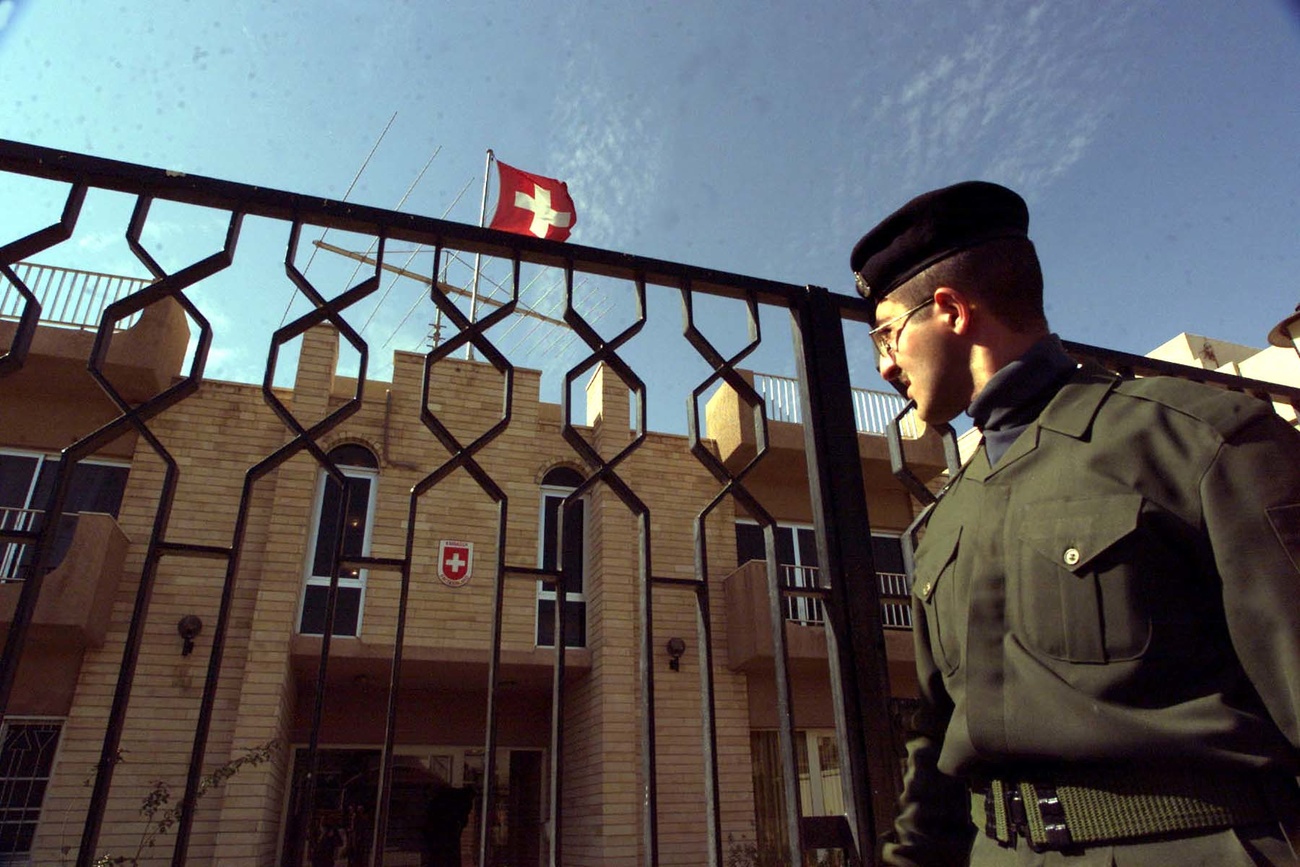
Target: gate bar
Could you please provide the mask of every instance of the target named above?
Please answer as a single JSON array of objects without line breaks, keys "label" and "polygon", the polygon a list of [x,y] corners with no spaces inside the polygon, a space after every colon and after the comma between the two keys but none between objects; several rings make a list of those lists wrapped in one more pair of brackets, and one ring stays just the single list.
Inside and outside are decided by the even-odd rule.
[{"label": "gate bar", "polygon": [[899,764],[895,755],[889,709],[890,692],[880,605],[848,366],[839,305],[826,288],[808,286],[806,297],[791,310],[804,418],[804,431],[810,491],[819,560],[829,585],[827,639],[846,808],[860,863],[874,864],[877,839],[890,828],[901,787]]}]

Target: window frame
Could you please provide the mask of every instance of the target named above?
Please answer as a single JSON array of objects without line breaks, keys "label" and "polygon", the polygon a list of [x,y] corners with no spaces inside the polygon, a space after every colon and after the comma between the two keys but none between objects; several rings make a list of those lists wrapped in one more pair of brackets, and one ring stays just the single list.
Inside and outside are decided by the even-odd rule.
[{"label": "window frame", "polygon": [[[331,475],[322,467],[318,472],[303,566],[303,579],[295,625],[296,634],[311,636],[324,635],[324,628],[319,632],[304,632],[302,628],[309,587],[329,587],[332,575],[318,576],[314,572],[326,486]],[[364,467],[347,464],[336,464],[340,472],[347,478],[363,478],[369,481],[365,523],[360,557],[370,556],[372,543],[380,471],[376,457],[376,467]],[[337,632],[337,628],[330,638],[360,638],[363,628],[368,569],[360,568],[355,576],[339,574],[338,587],[359,589],[355,633]],[[369,452],[374,455],[367,446],[358,446]]]},{"label": "window frame", "polygon": [[[573,636],[566,631],[566,648],[585,648],[587,644],[587,625],[586,614],[588,579],[591,567],[589,538],[591,518],[589,496],[577,498],[582,510],[581,569],[581,587],[578,591],[566,590],[565,605],[581,604],[583,630],[576,643]],[[547,536],[546,530],[548,497],[560,500],[556,510],[557,520],[556,530],[557,534],[555,556],[557,566],[563,566],[563,535],[562,524],[565,499],[575,491],[576,487],[543,483],[540,487],[537,562],[539,568],[544,568]],[[555,648],[555,643],[541,644],[542,603],[548,601],[554,604],[556,600],[555,589],[546,589],[544,580],[538,579],[536,587],[534,646],[540,648]]]}]

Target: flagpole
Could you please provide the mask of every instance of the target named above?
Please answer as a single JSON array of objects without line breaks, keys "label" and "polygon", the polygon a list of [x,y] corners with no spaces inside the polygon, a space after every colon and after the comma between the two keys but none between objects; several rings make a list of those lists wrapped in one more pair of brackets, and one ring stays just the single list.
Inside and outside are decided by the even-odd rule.
[{"label": "flagpole", "polygon": [[[494,158],[493,150],[489,148],[486,152],[484,177],[479,226],[484,228],[486,220],[486,206],[491,165]],[[475,253],[475,260],[471,291],[470,312],[470,323],[476,322],[481,253]],[[474,360],[473,346],[472,342],[467,342],[466,349],[466,360]]]}]

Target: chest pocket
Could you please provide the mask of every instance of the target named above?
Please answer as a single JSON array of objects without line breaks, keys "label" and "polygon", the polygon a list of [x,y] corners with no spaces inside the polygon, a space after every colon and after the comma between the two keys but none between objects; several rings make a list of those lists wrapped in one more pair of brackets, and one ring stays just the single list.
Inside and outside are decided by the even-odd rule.
[{"label": "chest pocket", "polygon": [[1018,535],[1019,557],[1011,561],[1020,567],[1014,578],[1018,608],[1013,615],[1013,627],[1031,647],[1054,658],[1080,663],[1098,663],[1137,658],[1147,649],[1151,634],[1149,588],[1144,581],[1139,525],[1142,499],[1138,494],[1120,494],[1076,499],[1038,502],[1022,505],[1010,533]]},{"label": "chest pocket", "polygon": [[913,592],[923,606],[931,649],[937,664],[944,675],[952,675],[960,665],[960,643],[966,631],[967,606],[960,600],[964,594],[956,575],[957,556],[961,533],[961,526],[939,530],[931,527],[917,553],[913,586]]}]

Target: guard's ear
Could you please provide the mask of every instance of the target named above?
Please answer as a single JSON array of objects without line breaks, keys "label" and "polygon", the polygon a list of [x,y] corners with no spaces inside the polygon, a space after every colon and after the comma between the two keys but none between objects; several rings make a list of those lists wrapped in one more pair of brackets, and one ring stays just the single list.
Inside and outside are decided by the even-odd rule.
[{"label": "guard's ear", "polygon": [[971,327],[971,315],[975,308],[973,300],[968,294],[948,286],[940,286],[934,293],[935,315],[956,334],[967,334]]}]

